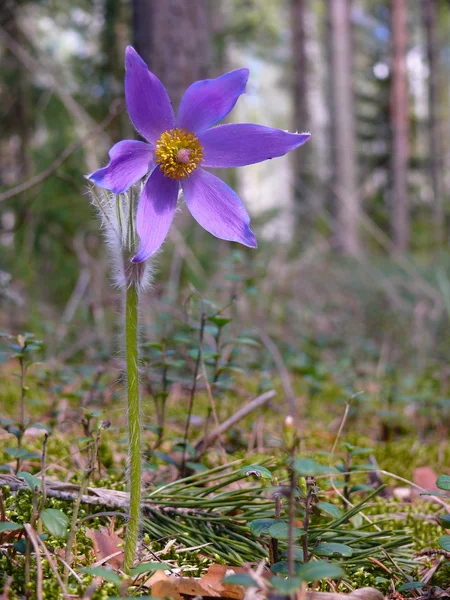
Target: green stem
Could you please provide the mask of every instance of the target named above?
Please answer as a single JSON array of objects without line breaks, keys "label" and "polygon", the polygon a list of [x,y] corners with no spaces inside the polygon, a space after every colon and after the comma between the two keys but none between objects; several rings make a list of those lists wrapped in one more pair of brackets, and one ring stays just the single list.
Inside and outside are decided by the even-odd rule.
[{"label": "green stem", "polygon": [[138,291],[134,284],[130,283],[126,293],[126,352],[127,374],[129,457],[129,490],[130,496],[129,519],[126,536],[124,559],[124,572],[128,574],[133,566],[139,533],[141,494],[141,439],[138,368]]}]

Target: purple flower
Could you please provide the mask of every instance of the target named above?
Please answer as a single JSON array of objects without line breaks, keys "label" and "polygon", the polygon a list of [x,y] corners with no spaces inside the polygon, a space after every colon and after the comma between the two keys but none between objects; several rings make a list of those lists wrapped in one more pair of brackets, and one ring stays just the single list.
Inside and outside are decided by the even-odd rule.
[{"label": "purple flower", "polygon": [[129,46],[126,50],[125,96],[129,115],[136,129],[146,141],[125,140],[114,145],[109,152],[110,162],[107,166],[91,174],[88,178],[100,186],[119,195],[148,174],[138,205],[136,223],[140,246],[133,262],[144,261],[158,250],[166,237],[174,216],[180,183],[189,210],[200,225],[213,235],[221,239],[238,242],[250,247],[257,247],[256,239],[249,226],[250,218],[242,202],[235,192],[221,180],[203,168],[234,167],[252,164],[283,155],[305,143],[311,136],[307,133],[298,134],[253,124],[227,124],[213,127],[231,111],[240,95],[244,93],[249,71],[243,68],[228,73],[216,79],[198,81],[189,87],[182,98],[176,119],[166,91],[159,79],[154,75],[133,48]]}]

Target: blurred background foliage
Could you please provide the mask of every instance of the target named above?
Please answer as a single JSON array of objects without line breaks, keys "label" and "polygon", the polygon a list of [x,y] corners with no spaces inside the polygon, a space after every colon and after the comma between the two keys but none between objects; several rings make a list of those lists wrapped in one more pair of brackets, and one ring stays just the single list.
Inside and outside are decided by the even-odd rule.
[{"label": "blurred background foliage", "polygon": [[235,301],[235,318],[244,328],[262,328],[295,352],[308,338],[331,349],[342,345],[353,355],[379,357],[386,351],[393,358],[424,367],[448,356],[448,321],[450,313],[449,238],[450,156],[450,2],[444,0],[94,0],[2,0],[0,16],[0,325],[10,331],[26,328],[47,336],[54,348],[65,347],[85,330],[91,343],[107,350],[113,336],[117,300],[109,285],[107,257],[89,199],[85,175],[106,163],[110,145],[135,135],[123,106],[123,58],[125,45],[132,43],[167,87],[175,106],[190,83],[246,64],[252,70],[247,92],[229,118],[235,121],[254,121],[287,129],[312,132],[312,140],[294,155],[225,174],[249,208],[261,246],[253,252],[213,239],[182,211],[157,262],[156,284],[144,312],[148,326],[164,328],[195,288],[222,306]]}]

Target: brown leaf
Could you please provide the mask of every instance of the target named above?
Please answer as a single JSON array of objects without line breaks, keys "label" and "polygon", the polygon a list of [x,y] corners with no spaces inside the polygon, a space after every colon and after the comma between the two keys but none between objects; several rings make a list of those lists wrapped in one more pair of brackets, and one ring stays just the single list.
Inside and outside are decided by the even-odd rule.
[{"label": "brown leaf", "polygon": [[[94,547],[94,551],[96,558],[96,562],[101,562],[101,564],[108,564],[115,568],[121,567],[124,558],[123,547],[123,540],[115,533],[109,533],[106,528],[102,528],[99,530],[86,528],[86,534],[93,543]],[[119,550],[120,554],[116,555]]]},{"label": "brown leaf", "polygon": [[434,470],[429,467],[425,466],[426,467],[419,467],[414,470],[413,478],[413,482],[417,485],[423,488],[428,491],[437,491],[436,483],[437,475]]},{"label": "brown leaf", "polygon": [[157,578],[155,573],[147,583],[151,586],[151,592],[154,597],[159,598],[164,598],[169,597],[174,600],[182,600],[186,596],[214,597],[223,598],[229,600],[241,600],[244,598],[245,590],[242,586],[225,584],[222,583],[223,578],[228,574],[240,572],[245,574],[246,570],[243,568],[235,567],[231,568],[224,565],[211,565],[208,570],[202,578],[180,577],[163,575],[159,574]]}]

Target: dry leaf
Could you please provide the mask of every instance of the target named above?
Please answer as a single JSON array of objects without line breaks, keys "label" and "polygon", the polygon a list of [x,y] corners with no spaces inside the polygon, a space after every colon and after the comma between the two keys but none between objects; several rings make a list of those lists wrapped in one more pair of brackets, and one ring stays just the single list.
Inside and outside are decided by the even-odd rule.
[{"label": "dry leaf", "polygon": [[413,476],[413,482],[417,485],[428,491],[437,491],[436,483],[437,475],[434,470],[429,467],[425,466],[426,467],[415,468]]},{"label": "dry leaf", "polygon": [[86,528],[86,534],[93,543],[96,562],[104,560],[120,551],[121,553],[106,560],[104,564],[108,564],[114,568],[118,568],[122,565],[124,557],[123,548],[123,541],[116,533],[109,533],[106,528],[102,528],[99,530]]},{"label": "dry leaf", "polygon": [[231,600],[241,600],[244,598],[245,590],[242,586],[225,584],[222,583],[223,578],[228,574],[237,573],[244,573],[248,571],[241,567],[228,567],[224,565],[211,565],[206,573],[200,578],[169,576],[163,574],[164,576],[155,577],[156,573],[147,584],[152,584],[151,591],[153,597],[160,598],[164,598],[169,597],[174,600],[184,600],[185,596],[215,597]]}]

